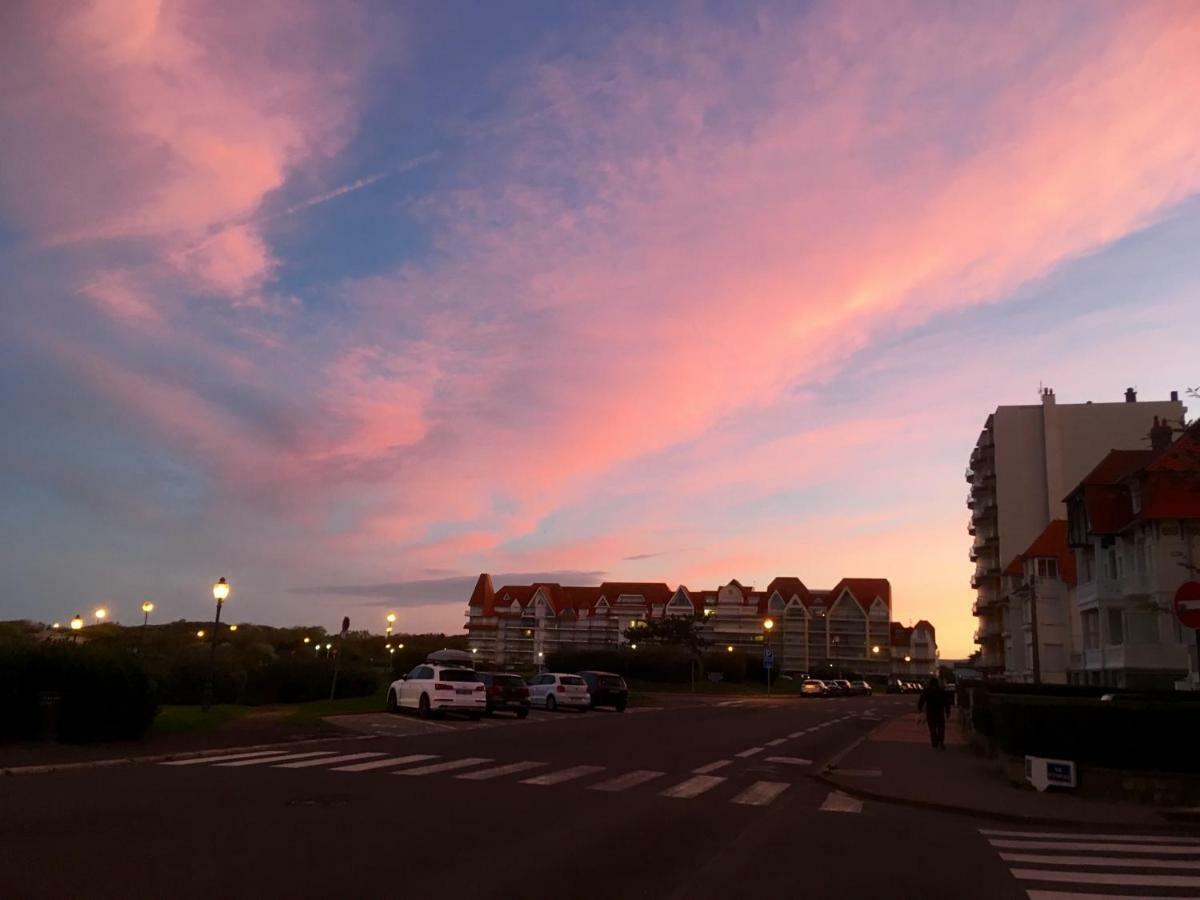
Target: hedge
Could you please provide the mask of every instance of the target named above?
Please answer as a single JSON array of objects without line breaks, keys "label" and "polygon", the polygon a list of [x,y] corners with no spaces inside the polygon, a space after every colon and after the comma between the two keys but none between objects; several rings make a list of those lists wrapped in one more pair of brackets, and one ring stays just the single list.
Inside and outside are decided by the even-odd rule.
[{"label": "hedge", "polygon": [[[249,660],[233,654],[228,647],[218,647],[213,678],[213,702],[258,705],[276,703],[294,703],[328,698],[334,665],[331,660],[306,656],[288,656],[265,660]],[[165,702],[177,704],[201,703],[209,670],[209,648],[199,646],[165,663],[162,673],[162,695]],[[339,667],[336,696],[340,698],[371,695],[376,690],[379,679],[375,671],[365,665],[344,663]]]},{"label": "hedge", "polygon": [[44,644],[33,646],[0,646],[0,738],[23,740],[45,738],[78,743],[111,740],[129,740],[141,738],[152,724],[158,708],[156,685],[137,660],[127,654],[61,644]]}]

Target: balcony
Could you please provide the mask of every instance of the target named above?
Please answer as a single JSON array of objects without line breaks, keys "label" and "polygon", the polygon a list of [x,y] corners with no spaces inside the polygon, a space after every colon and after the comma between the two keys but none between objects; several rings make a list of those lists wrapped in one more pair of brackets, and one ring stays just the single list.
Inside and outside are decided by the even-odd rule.
[{"label": "balcony", "polygon": [[969,550],[969,560],[972,562],[978,562],[980,554],[978,547],[973,545]]},{"label": "balcony", "polygon": [[973,519],[969,519],[967,528],[968,534],[973,536],[976,535],[977,531],[976,523]]}]

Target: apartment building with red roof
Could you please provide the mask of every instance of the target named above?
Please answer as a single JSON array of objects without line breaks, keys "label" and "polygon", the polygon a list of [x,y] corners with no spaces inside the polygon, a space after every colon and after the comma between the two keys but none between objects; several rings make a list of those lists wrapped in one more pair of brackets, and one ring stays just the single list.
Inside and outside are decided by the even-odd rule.
[{"label": "apartment building with red roof", "polygon": [[[596,586],[566,586],[550,583],[494,587],[490,575],[480,574],[467,608],[469,644],[482,660],[498,666],[537,667],[554,651],[589,648],[615,648],[626,645],[625,631],[647,620],[668,616],[697,616],[705,622],[705,634],[713,646],[760,652],[769,645],[776,657],[776,668],[784,672],[824,672],[850,670],[883,677],[892,670],[891,587],[885,578],[843,578],[832,589],[813,590],[796,577],[776,577],[761,592],[734,579],[718,589],[672,588],[661,582],[606,582]],[[928,626],[924,648],[931,644],[937,660],[932,626]],[[763,628],[769,618],[773,628]]]},{"label": "apartment building with red roof", "polygon": [[1176,440],[1169,424],[1155,421],[1150,450],[1109,452],[1067,495],[1067,540],[1074,553],[1078,582],[1074,597],[1080,637],[1071,668],[1072,682],[1130,688],[1168,688],[1190,676],[1194,683],[1200,681],[1188,649],[1196,638],[1174,617],[1172,603],[1176,591],[1185,581],[1200,580],[1200,423],[1191,424]]}]

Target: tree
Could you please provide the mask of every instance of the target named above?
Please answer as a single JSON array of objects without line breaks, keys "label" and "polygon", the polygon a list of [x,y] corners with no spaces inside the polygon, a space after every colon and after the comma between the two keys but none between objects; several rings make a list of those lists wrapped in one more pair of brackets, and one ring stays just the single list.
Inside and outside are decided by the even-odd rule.
[{"label": "tree", "polygon": [[676,647],[687,650],[698,670],[703,674],[702,651],[713,643],[703,633],[705,619],[692,615],[687,616],[672,616],[640,622],[624,630],[623,635],[631,644],[641,643],[656,644],[661,646]]}]

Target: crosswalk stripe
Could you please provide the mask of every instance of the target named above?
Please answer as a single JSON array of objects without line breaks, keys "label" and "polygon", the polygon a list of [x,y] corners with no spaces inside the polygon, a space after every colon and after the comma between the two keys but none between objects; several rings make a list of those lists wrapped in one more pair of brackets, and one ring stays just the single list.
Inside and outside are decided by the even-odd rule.
[{"label": "crosswalk stripe", "polygon": [[619,792],[642,784],[663,776],[664,772],[651,770],[635,770],[609,780],[593,785],[588,789],[609,792]]},{"label": "crosswalk stripe", "polygon": [[1020,850],[1083,850],[1101,852],[1118,852],[1128,854],[1195,854],[1200,852],[1196,847],[1183,845],[1083,842],[1061,841],[1030,841],[999,839],[990,839],[991,845],[998,848]]},{"label": "crosswalk stripe", "polygon": [[525,761],[488,768],[455,776],[456,778],[466,780],[486,780],[533,769],[547,765],[546,763],[531,761]]},{"label": "crosswalk stripe", "polygon": [[1083,873],[1034,869],[1012,869],[1012,873],[1017,879],[1044,882],[1064,882],[1086,884],[1097,884],[1119,886],[1189,887],[1200,887],[1200,876],[1178,875],[1166,875],[1090,872]]},{"label": "crosswalk stripe", "polygon": [[777,746],[786,742],[787,738],[780,738],[766,742],[766,746]]},{"label": "crosswalk stripe", "polygon": [[761,747],[753,747],[735,754],[739,758],[747,758],[757,754],[763,752],[764,748],[760,746]]},{"label": "crosswalk stripe", "polygon": [[760,806],[768,805],[789,787],[789,783],[783,782],[758,781],[732,799],[731,802],[743,805]]},{"label": "crosswalk stripe", "polygon": [[820,810],[851,813],[862,813],[863,802],[840,791],[832,791],[821,805]]},{"label": "crosswalk stripe", "polygon": [[523,780],[521,783],[541,786],[555,785],[605,770],[603,766],[580,765]]},{"label": "crosswalk stripe", "polygon": [[263,758],[244,759],[236,761],[219,763],[214,767],[238,767],[273,764],[277,762],[296,760],[309,757],[334,755],[335,751],[312,751],[303,753],[288,754]]},{"label": "crosswalk stripe", "polygon": [[1098,868],[1119,868],[1126,867],[1176,869],[1200,869],[1200,860],[1148,859],[1139,858],[1133,860],[1109,856],[1076,856],[1049,854],[999,853],[1000,858],[1007,862],[1027,863]]},{"label": "crosswalk stripe", "polygon": [[715,787],[726,780],[723,776],[697,775],[661,792],[659,796],[681,799],[691,799]]},{"label": "crosswalk stripe", "polygon": [[693,770],[693,774],[701,775],[710,773],[732,764],[732,760],[725,759],[716,761],[712,763],[701,766]]},{"label": "crosswalk stripe", "polygon": [[205,764],[210,764],[223,761],[269,756],[274,757],[281,757],[287,754],[285,750],[267,750],[252,752],[234,753],[225,755],[194,758],[161,763],[161,765],[174,766],[185,766]]},{"label": "crosswalk stripe", "polygon": [[778,764],[801,766],[811,765],[811,760],[797,757],[773,756],[766,758],[766,762]]},{"label": "crosswalk stripe", "polygon": [[390,774],[396,775],[421,776],[460,769],[491,762],[491,758],[465,758],[408,769],[404,769]]},{"label": "crosswalk stripe", "polygon": [[1035,890],[1028,890],[1027,894],[1028,900],[1147,900],[1143,895],[1108,894],[1066,892]]},{"label": "crosswalk stripe", "polygon": [[788,739],[794,739],[798,738],[804,734],[805,734],[807,730],[802,730],[800,731],[793,732],[788,735]]},{"label": "crosswalk stripe", "polygon": [[396,757],[345,766],[335,767],[330,771],[349,772],[359,772],[398,766],[437,758],[436,754],[414,754],[405,756]]},{"label": "crosswalk stripe", "polygon": [[331,757],[325,757],[281,764],[275,767],[289,769],[297,769],[328,765],[332,763],[347,762],[358,759],[373,758],[386,755],[380,752],[364,752]]},{"label": "crosswalk stripe", "polygon": [[1196,838],[1144,834],[1136,835],[1122,835],[1099,832],[1095,833],[1076,833],[1038,832],[980,829],[981,834],[992,837],[1049,839],[1064,840],[1096,840],[1153,843],[1168,843],[1187,844],[1200,846],[1200,839]]}]

